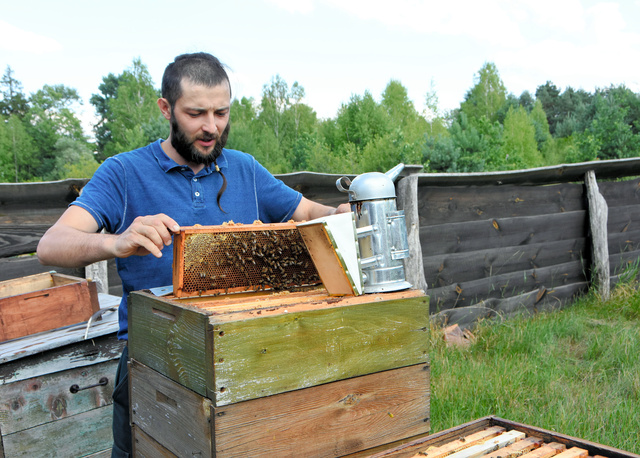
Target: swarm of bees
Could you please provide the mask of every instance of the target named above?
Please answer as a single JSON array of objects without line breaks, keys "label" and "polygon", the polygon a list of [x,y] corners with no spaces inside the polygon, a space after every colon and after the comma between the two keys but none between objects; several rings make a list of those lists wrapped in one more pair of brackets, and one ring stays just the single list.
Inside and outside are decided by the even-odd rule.
[{"label": "swarm of bees", "polygon": [[217,295],[232,291],[291,290],[303,286],[320,284],[320,278],[297,228],[258,230],[249,226],[247,231],[213,232],[200,232],[186,235],[184,242],[184,291]]}]

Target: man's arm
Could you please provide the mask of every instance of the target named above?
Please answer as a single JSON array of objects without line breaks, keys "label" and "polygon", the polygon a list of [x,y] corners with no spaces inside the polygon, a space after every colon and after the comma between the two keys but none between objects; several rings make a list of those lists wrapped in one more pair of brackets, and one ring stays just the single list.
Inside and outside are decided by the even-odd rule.
[{"label": "man's arm", "polygon": [[38,244],[37,255],[41,264],[65,267],[82,267],[100,261],[117,257],[127,257],[133,255],[145,255],[150,253],[157,257],[161,257],[163,247],[171,244],[171,231],[179,231],[179,226],[173,219],[163,214],[139,217],[120,235],[97,233],[98,225],[89,212],[82,208],[74,205],[68,208],[60,218],[44,235]]},{"label": "man's arm", "polygon": [[346,203],[341,205],[337,208],[324,205],[310,200],[304,197],[303,196],[293,215],[293,220],[298,221],[308,221],[325,216],[341,213],[350,212],[351,210],[350,205]]}]

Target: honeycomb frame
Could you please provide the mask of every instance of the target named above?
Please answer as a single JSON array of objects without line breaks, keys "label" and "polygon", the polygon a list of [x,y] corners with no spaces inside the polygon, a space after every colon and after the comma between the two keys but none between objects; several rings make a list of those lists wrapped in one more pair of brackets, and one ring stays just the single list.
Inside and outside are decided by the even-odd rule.
[{"label": "honeycomb frame", "polygon": [[217,226],[199,226],[181,227],[179,232],[174,234],[173,285],[173,293],[175,297],[213,296],[241,292],[294,290],[308,286],[319,285],[321,281],[312,259],[295,223],[279,223],[269,224],[255,223],[250,225],[238,224],[225,224]]}]

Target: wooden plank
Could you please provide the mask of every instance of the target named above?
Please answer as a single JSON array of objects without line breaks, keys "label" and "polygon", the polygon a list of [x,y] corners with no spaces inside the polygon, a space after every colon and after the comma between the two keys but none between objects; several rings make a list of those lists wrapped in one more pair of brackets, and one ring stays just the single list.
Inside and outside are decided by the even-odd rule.
[{"label": "wooden plank", "polygon": [[6,257],[35,252],[40,239],[49,228],[50,224],[12,225],[4,224],[0,226],[0,257]]},{"label": "wooden plank", "polygon": [[[99,364],[87,365],[79,368],[44,374],[26,380],[0,385],[0,397],[3,401],[0,405],[0,428],[4,436],[51,422],[56,421],[104,406],[111,404],[114,386],[113,381],[117,368],[118,360],[112,360]],[[107,384],[80,391],[74,394],[70,390],[71,386],[85,387],[96,384],[103,378],[107,380]]]},{"label": "wooden plank", "polygon": [[165,446],[178,456],[213,456],[212,426],[211,409],[212,402],[208,398],[201,396],[190,390],[186,389],[170,379],[132,359],[130,365],[131,415],[131,421],[141,430]]},{"label": "wooden plank", "polygon": [[354,306],[297,312],[292,310],[285,314],[261,317],[256,319],[213,324],[216,405],[224,405],[366,374],[426,362],[429,350],[425,333],[429,328],[428,304],[426,300],[403,300],[366,303]]},{"label": "wooden plank", "polygon": [[567,447],[563,444],[555,442],[551,442],[551,443],[543,445],[537,449],[536,449],[521,456],[524,458],[549,458],[557,455],[563,452]]},{"label": "wooden plank", "polygon": [[[112,414],[112,405],[107,405],[93,410],[47,423],[37,427],[10,434],[2,437],[5,456],[10,457],[24,456],[44,458],[83,456],[111,448],[113,441],[111,424]],[[70,432],[82,431],[82,434],[75,434],[70,438]]]},{"label": "wooden plank", "polygon": [[573,447],[569,449],[556,455],[557,458],[586,458],[588,455],[588,451],[584,449],[577,447]]},{"label": "wooden plank", "polygon": [[632,274],[639,266],[640,260],[640,250],[617,253],[610,253],[609,262],[611,274],[617,276],[624,275],[629,269]]},{"label": "wooden plank", "polygon": [[164,447],[143,431],[137,425],[133,424],[132,427],[133,455],[138,458],[177,458],[177,456]]},{"label": "wooden plank", "polygon": [[0,364],[0,391],[4,385],[31,379],[65,370],[73,369],[106,362],[113,360],[118,361],[126,342],[117,340],[114,330],[113,333],[78,342],[68,345],[63,345],[41,352],[19,358]]},{"label": "wooden plank", "polygon": [[413,457],[442,458],[475,445],[486,440],[493,438],[506,431],[505,428],[498,426],[491,426],[474,433],[446,443],[446,444],[439,446],[432,446],[421,451]]},{"label": "wooden plank", "polygon": [[640,205],[625,205],[627,206],[609,207],[607,227],[608,232],[613,233],[636,231],[640,230]]},{"label": "wooden plank", "polygon": [[640,250],[640,230],[634,231],[615,233],[608,232],[608,243],[610,255],[617,253],[622,253]]},{"label": "wooden plank", "polygon": [[133,292],[129,297],[129,353],[130,357],[172,379],[203,396],[207,396],[214,391],[214,385],[211,367],[213,366],[213,340],[207,312],[187,304],[177,306],[172,303],[142,292]]},{"label": "wooden plank", "polygon": [[418,175],[418,196],[420,220],[420,227],[461,222],[481,221],[492,218],[525,217],[535,215],[546,215],[585,210],[583,194],[584,190],[582,185],[572,184],[565,184],[549,186],[517,186],[513,185],[496,187],[492,186],[459,186],[443,187],[426,185],[422,175]]},{"label": "wooden plank", "polygon": [[496,218],[474,221],[455,223],[450,223],[434,226],[420,225],[420,241],[424,256],[441,254],[468,252],[493,248],[500,248],[554,242],[561,240],[571,240],[585,237],[588,226],[587,213],[582,211],[550,215],[509,218]]},{"label": "wooden plank", "polygon": [[417,185],[418,181],[416,176],[412,176],[401,179],[398,184],[398,208],[404,211],[406,222],[407,234],[407,238],[409,249],[409,258],[404,260],[404,264],[406,280],[415,288],[423,291],[427,291],[427,281],[424,275],[425,269],[423,265],[423,251],[420,242],[420,222],[418,209],[417,192]]},{"label": "wooden plank", "polygon": [[585,282],[583,265],[580,260],[538,269],[531,269],[465,282],[457,283],[439,288],[430,288],[429,293],[432,313],[454,307],[462,307],[493,298],[501,299],[507,297],[517,296],[543,287],[547,290],[552,290],[556,287]]},{"label": "wooden plank", "polygon": [[516,458],[535,449],[540,447],[545,442],[540,438],[530,436],[523,439],[508,446],[485,455],[484,458]]},{"label": "wooden plank", "polygon": [[553,183],[566,183],[576,181],[580,182],[587,170],[595,170],[601,178],[616,179],[625,176],[634,176],[640,174],[640,160],[635,158],[601,161],[594,161],[572,164],[565,164],[522,170],[488,172],[468,173],[431,173],[419,174],[421,181],[432,185],[445,186],[471,185],[504,186],[511,184],[528,185],[543,185]]},{"label": "wooden plank", "polygon": [[225,457],[241,457],[265,454],[281,457],[296,457],[300,456],[331,457],[344,455],[429,431],[429,373],[427,365],[417,365],[354,378],[222,407],[215,408],[216,456]]},{"label": "wooden plank", "polygon": [[640,203],[640,178],[634,178],[636,179],[621,181],[600,181],[599,185],[600,191],[606,200],[609,207],[627,206],[631,204],[636,205]]},{"label": "wooden plank", "polygon": [[609,264],[608,238],[607,227],[608,209],[606,201],[599,191],[594,171],[589,171],[586,175],[585,180],[587,192],[591,238],[591,260],[590,277],[592,284],[596,289],[603,300],[607,300],[610,296],[610,288],[609,279],[610,275]]},{"label": "wooden plank", "polygon": [[443,287],[458,282],[470,281],[508,273],[525,271],[580,260],[585,256],[586,239],[580,238],[546,243],[490,249],[464,253],[457,253],[428,256],[423,259],[425,276],[429,288]]},{"label": "wooden plank", "polygon": [[512,430],[503,433],[495,437],[460,451],[456,452],[449,457],[451,458],[476,458],[507,446],[525,438],[525,434],[516,430]]}]

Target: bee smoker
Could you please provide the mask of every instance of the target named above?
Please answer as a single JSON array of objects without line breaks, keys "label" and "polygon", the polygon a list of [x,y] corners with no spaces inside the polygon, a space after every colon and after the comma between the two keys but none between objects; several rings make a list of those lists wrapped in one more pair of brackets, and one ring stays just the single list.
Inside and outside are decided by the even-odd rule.
[{"label": "bee smoker", "polygon": [[338,189],[349,194],[351,208],[355,215],[356,227],[364,289],[364,293],[388,292],[410,288],[412,285],[405,280],[404,259],[409,257],[409,252],[404,211],[398,211],[396,205],[396,196],[394,182],[404,168],[404,164],[399,164],[386,173],[374,172],[365,173],[355,177],[352,183],[348,177],[342,177],[335,182]]}]

